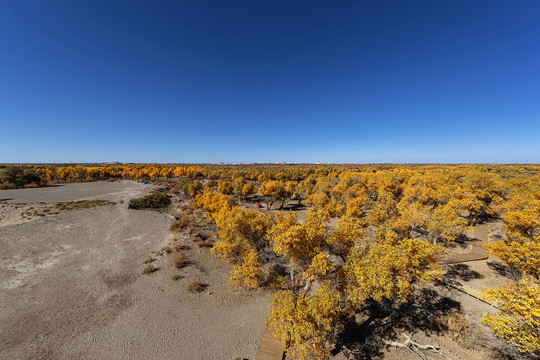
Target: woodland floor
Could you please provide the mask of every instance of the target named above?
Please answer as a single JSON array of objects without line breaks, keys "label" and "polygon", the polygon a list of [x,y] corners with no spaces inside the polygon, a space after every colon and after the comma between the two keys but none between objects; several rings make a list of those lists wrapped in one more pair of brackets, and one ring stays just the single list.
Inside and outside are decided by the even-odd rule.
[{"label": "woodland floor", "polygon": [[[486,259],[443,265],[444,275],[444,282],[419,288],[417,296],[421,300],[416,305],[424,309],[421,313],[407,308],[378,320],[374,325],[377,330],[367,333],[361,328],[352,329],[348,335],[356,348],[356,352],[338,351],[334,359],[347,359],[346,354],[352,359],[386,359],[391,360],[420,358],[404,349],[386,345],[384,340],[402,342],[406,339],[405,335],[413,334],[413,340],[423,345],[428,344],[437,346],[445,356],[451,359],[474,359],[478,360],[503,359],[492,347],[497,341],[493,338],[488,328],[481,323],[482,316],[497,312],[497,308],[475,298],[480,296],[482,290],[498,287],[510,280],[512,276],[500,264],[499,260],[490,256]],[[472,229],[466,235],[448,247],[446,254],[456,256],[470,254],[474,247],[483,247],[483,241],[473,238],[474,230]],[[501,223],[496,220],[484,223],[487,228],[487,237],[484,242],[492,242],[500,239],[503,232]],[[257,202],[261,205],[260,212],[275,213],[280,211],[280,204],[276,202],[268,212],[264,199],[256,197],[243,205],[248,208],[257,208]],[[305,220],[308,206],[299,205],[297,201],[285,202],[284,210],[296,211],[300,220]],[[420,354],[426,359],[445,359],[445,357],[432,352],[424,352]],[[454,313],[459,313],[458,319],[464,324],[447,323],[446,318]],[[357,314],[358,325],[365,319],[361,314]]]}]

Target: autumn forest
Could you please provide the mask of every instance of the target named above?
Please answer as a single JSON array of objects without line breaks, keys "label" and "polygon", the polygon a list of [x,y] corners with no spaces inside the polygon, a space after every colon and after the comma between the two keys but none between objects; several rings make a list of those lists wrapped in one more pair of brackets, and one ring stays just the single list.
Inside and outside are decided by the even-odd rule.
[{"label": "autumn forest", "polygon": [[[477,320],[487,329],[495,351],[502,357],[533,358],[540,355],[540,165],[294,165],[290,164],[228,165],[122,164],[106,165],[0,165],[0,186],[5,189],[38,187],[64,183],[132,180],[156,185],[167,197],[182,196],[198,209],[217,234],[219,240],[212,244],[211,253],[230,262],[229,285],[235,289],[273,291],[273,300],[265,325],[284,346],[289,357],[299,359],[328,359],[338,351],[359,351],[347,338],[354,329],[371,332],[381,323],[377,320],[405,313],[418,304],[418,299],[432,286],[445,286],[448,267],[446,257],[468,238],[466,234],[483,224],[500,224],[501,234],[482,245],[484,251],[510,276],[499,286],[482,291],[475,300],[492,304],[497,310]],[[394,343],[421,358],[428,352],[444,356],[444,349],[414,342],[409,328],[408,338]],[[178,217],[175,231],[184,231],[190,219]],[[367,336],[365,342],[385,342],[381,337]],[[360,325],[351,325],[360,313],[365,317]],[[460,330],[456,336],[463,339],[469,336]],[[484,341],[483,347],[493,346],[489,341]],[[427,318],[432,315],[426,310],[423,316]]]}]

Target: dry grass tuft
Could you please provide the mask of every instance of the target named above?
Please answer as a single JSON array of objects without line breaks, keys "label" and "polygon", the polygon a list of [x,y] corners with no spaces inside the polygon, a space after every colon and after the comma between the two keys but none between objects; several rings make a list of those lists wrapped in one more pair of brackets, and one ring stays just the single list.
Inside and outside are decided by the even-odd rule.
[{"label": "dry grass tuft", "polygon": [[148,264],[144,267],[143,272],[143,274],[147,274],[147,275],[152,273],[156,271],[157,270],[154,266],[153,264]]},{"label": "dry grass tuft", "polygon": [[172,250],[177,252],[185,250],[189,250],[190,248],[189,246],[181,244],[182,243],[176,243],[172,246]]},{"label": "dry grass tuft", "polygon": [[180,252],[173,257],[173,261],[172,262],[174,267],[178,269],[182,268],[185,265],[186,261],[186,256],[182,253]]},{"label": "dry grass tuft", "polygon": [[186,288],[188,292],[196,293],[201,292],[205,289],[205,285],[202,283],[198,281],[193,281],[188,284]]},{"label": "dry grass tuft", "polygon": [[185,215],[183,215],[178,221],[172,224],[170,229],[171,231],[180,232],[190,224],[191,224],[191,219],[189,216]]},{"label": "dry grass tuft", "polygon": [[205,240],[198,240],[196,243],[199,248],[208,247],[206,248],[211,248],[213,247],[213,243],[209,241]]}]

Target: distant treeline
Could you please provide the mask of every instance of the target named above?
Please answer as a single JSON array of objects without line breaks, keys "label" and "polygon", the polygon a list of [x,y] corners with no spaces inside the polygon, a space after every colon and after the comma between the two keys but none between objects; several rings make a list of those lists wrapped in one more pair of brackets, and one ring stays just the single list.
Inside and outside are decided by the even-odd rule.
[{"label": "distant treeline", "polygon": [[390,164],[278,164],[204,165],[196,164],[192,165],[160,164],[111,164],[96,165],[80,164],[30,164],[18,165],[0,164],[0,188],[6,189],[11,188],[32,187],[65,182],[77,182],[126,179],[137,180],[164,180],[178,178],[218,180],[233,180],[238,178],[261,182],[272,180],[293,181],[298,182],[303,181],[310,177],[328,176],[337,177],[344,172],[375,173],[382,171],[393,171],[398,169],[424,172],[433,170],[442,171],[465,171],[479,168],[491,173],[496,173],[504,177],[513,177],[516,173],[530,176],[540,173],[540,165],[482,165],[400,164],[396,165]]},{"label": "distant treeline", "polygon": [[7,189],[20,188],[30,186],[35,186],[33,187],[41,186],[45,184],[44,178],[37,174],[36,170],[29,168],[24,168],[20,166],[15,166],[11,165],[9,166],[0,166],[0,189]]}]

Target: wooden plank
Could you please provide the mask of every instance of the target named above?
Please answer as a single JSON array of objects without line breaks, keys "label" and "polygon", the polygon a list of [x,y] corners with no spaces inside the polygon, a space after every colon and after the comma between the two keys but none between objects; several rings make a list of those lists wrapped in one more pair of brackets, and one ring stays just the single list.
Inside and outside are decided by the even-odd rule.
[{"label": "wooden plank", "polygon": [[262,338],[258,353],[255,360],[282,360],[284,355],[284,347],[282,343],[275,339],[271,331],[266,328]]},{"label": "wooden plank", "polygon": [[467,236],[477,240],[479,240],[480,244],[474,243],[471,244],[471,250],[469,253],[459,254],[452,254],[448,255],[443,258],[438,260],[437,263],[444,265],[454,264],[458,263],[475,261],[488,259],[489,255],[485,250],[484,245],[488,242],[487,235],[487,224],[481,224],[476,226],[471,230],[467,234]]}]

